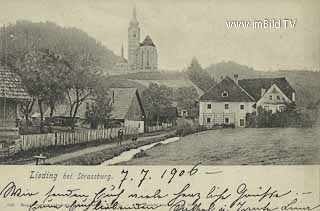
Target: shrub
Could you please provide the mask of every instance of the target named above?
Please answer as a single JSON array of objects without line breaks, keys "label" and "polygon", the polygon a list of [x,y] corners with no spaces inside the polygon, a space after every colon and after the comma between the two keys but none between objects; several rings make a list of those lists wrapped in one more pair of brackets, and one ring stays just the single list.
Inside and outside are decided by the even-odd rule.
[{"label": "shrub", "polygon": [[192,125],[188,123],[184,123],[177,126],[177,135],[180,136],[185,136],[196,132],[196,128]]}]

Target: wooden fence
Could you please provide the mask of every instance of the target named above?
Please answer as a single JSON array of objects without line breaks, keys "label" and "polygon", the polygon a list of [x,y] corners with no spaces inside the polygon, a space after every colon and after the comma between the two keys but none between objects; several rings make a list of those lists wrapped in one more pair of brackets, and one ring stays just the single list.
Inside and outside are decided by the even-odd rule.
[{"label": "wooden fence", "polygon": [[148,132],[152,132],[157,131],[168,129],[173,127],[173,124],[171,123],[163,123],[162,125],[150,126],[148,128]]},{"label": "wooden fence", "polygon": [[[109,128],[107,129],[87,130],[77,131],[73,133],[52,133],[48,134],[26,135],[22,135],[20,140],[20,149],[25,150],[35,148],[51,146],[80,144],[100,139],[110,139],[114,138],[118,136],[118,132],[121,128]],[[127,128],[123,128],[123,134],[127,135],[138,134],[137,128],[131,128],[125,127]]]}]

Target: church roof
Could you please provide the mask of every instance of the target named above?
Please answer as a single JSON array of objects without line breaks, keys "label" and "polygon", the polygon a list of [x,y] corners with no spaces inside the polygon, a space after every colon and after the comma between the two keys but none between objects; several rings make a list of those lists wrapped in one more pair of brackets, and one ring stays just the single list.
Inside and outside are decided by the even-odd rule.
[{"label": "church roof", "polygon": [[147,35],[143,42],[139,45],[142,46],[151,46],[155,47],[155,45],[149,35]]},{"label": "church roof", "polygon": [[2,97],[9,98],[23,100],[29,100],[30,98],[19,76],[14,73],[6,67],[2,66],[0,68],[0,98],[4,98]]}]

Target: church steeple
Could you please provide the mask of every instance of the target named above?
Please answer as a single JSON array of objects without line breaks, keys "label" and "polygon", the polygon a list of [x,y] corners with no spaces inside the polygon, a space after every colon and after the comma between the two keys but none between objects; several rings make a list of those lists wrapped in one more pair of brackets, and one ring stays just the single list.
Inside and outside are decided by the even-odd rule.
[{"label": "church steeple", "polygon": [[134,4],[132,19],[131,17],[130,25],[137,25],[138,27],[139,23],[137,19],[136,8],[136,7]]},{"label": "church steeple", "polygon": [[128,61],[129,69],[135,69],[136,67],[136,52],[139,46],[140,40],[140,30],[139,23],[137,19],[136,5],[135,7],[134,5],[133,11],[128,30]]}]

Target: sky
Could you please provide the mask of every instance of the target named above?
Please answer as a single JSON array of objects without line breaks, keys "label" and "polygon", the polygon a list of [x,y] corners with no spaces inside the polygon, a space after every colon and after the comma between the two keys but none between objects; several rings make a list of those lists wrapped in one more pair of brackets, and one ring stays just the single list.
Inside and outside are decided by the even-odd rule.
[{"label": "sky", "polygon": [[[271,0],[265,1],[255,0],[160,0],[56,0],[52,1],[46,0],[0,0],[1,5],[0,24],[8,24],[22,19],[36,22],[45,21],[50,21],[65,27],[76,27],[83,30],[119,55],[122,42],[127,56],[127,32],[134,5],[137,9],[137,17],[140,23],[142,40],[147,34],[151,37],[157,47],[158,53],[159,68],[166,70],[180,70],[187,67],[193,57],[197,58],[203,67],[223,61],[233,61],[259,70],[270,71],[281,69],[290,70],[304,69],[313,70],[320,70],[320,13],[320,1],[316,0],[303,1],[299,0]],[[225,23],[232,20],[243,21],[283,20],[285,19],[296,20],[296,25],[291,27],[255,29],[251,28],[228,28]]]}]

